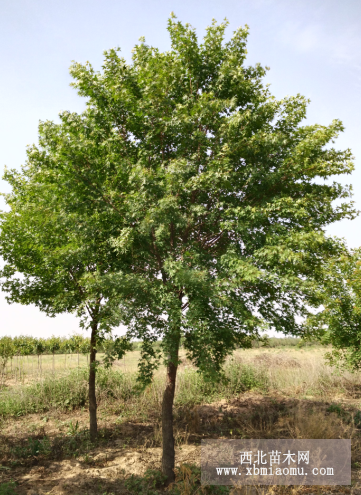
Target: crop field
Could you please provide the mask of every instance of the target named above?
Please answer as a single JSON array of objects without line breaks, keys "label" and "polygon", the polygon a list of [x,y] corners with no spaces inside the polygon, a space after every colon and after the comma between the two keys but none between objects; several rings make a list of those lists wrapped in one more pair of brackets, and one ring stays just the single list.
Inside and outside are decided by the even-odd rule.
[{"label": "crop field", "polygon": [[[325,349],[317,347],[237,350],[225,365],[226,380],[218,384],[204,382],[184,355],[178,377],[175,404],[175,426],[177,477],[174,485],[165,490],[160,472],[161,448],[160,418],[162,393],[164,386],[164,368],[157,372],[151,385],[144,390],[137,388],[136,373],[139,351],[130,352],[108,370],[99,367],[97,381],[98,415],[100,432],[98,444],[91,444],[88,434],[87,385],[87,359],[83,356],[60,354],[53,356],[43,355],[41,375],[38,368],[37,356],[23,357],[20,364],[14,359],[11,367],[22,366],[21,377],[15,378],[8,363],[0,393],[0,494],[71,494],[78,495],[155,494],[162,493],[191,495],[204,493],[261,494],[361,493],[358,487],[361,483],[361,374],[335,371],[326,364],[324,358]],[[352,438],[352,487],[200,487],[200,441],[207,438]]]}]

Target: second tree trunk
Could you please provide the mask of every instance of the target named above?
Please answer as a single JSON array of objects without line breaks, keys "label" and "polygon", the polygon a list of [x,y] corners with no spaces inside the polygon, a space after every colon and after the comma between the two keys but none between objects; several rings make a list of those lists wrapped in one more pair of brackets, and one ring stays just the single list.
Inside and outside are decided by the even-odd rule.
[{"label": "second tree trunk", "polygon": [[90,441],[95,442],[97,438],[97,411],[96,392],[95,388],[96,370],[96,346],[97,326],[96,322],[91,325],[90,355],[89,378],[89,404],[90,426]]}]

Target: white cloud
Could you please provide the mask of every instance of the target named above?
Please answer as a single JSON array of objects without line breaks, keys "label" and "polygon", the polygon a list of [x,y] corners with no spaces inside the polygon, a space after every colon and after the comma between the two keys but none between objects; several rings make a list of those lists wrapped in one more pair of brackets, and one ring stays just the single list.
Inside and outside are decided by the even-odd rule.
[{"label": "white cloud", "polygon": [[298,51],[302,53],[311,53],[328,59],[329,63],[347,65],[356,70],[360,70],[361,62],[361,30],[360,26],[356,24],[344,26],[336,30],[331,26],[326,23],[316,22],[308,22],[302,19],[299,21],[286,21],[278,32],[278,37],[281,42],[293,47]]},{"label": "white cloud", "polygon": [[361,61],[361,5],[359,1],[351,0],[343,4],[336,0],[292,0],[254,0],[253,7],[263,18],[267,18],[268,31],[273,34],[274,38],[284,44],[294,48],[298,53],[307,53],[322,57],[332,64],[338,64],[350,66],[359,72]]}]

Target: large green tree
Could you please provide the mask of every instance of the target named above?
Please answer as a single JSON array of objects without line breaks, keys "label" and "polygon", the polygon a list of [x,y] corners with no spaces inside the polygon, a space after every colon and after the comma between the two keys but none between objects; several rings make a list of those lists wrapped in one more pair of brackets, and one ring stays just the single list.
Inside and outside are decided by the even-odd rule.
[{"label": "large green tree", "polygon": [[[109,256],[117,261],[98,277],[99,288],[111,282],[118,299],[122,321],[128,326],[129,334],[143,340],[140,368],[143,383],[149,380],[158,358],[152,342],[160,338],[167,375],[162,407],[163,471],[170,482],[174,478],[173,406],[181,336],[188,356],[211,379],[219,379],[225,358],[237,346],[248,346],[261,329],[269,327],[290,334],[301,332],[299,320],[320,305],[324,262],[338,251],[338,244],[324,234],[329,223],[354,216],[349,188],[326,181],[332,176],[352,172],[351,151],[338,151],[328,146],[344,128],[337,119],[329,125],[300,125],[306,114],[307,100],[300,95],[276,101],[262,81],[266,71],[261,65],[245,66],[247,28],[236,30],[228,42],[224,42],[226,23],[208,26],[203,42],[199,43],[194,29],[172,17],[168,24],[172,49],[163,53],[142,41],[134,48],[132,62],[128,63],[113,49],[105,53],[103,72],[95,72],[90,64],[73,64],[71,72],[80,95],[87,97],[87,110],[80,115],[63,111],[60,124],[41,122],[39,146],[29,148],[26,174],[32,182],[51,187],[53,195],[60,197],[64,216],[73,215],[83,229],[98,233]],[[80,248],[97,251],[97,245],[88,238],[89,246]],[[335,207],[334,201],[341,198],[346,200]]]}]

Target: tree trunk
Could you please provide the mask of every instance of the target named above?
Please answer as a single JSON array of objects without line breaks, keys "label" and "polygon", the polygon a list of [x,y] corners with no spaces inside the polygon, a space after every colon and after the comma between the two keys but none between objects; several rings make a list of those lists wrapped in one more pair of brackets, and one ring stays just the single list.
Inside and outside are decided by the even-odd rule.
[{"label": "tree trunk", "polygon": [[166,387],[163,395],[162,408],[162,440],[163,444],[162,463],[162,472],[167,478],[167,482],[168,484],[173,482],[175,478],[174,470],[175,462],[175,453],[173,429],[173,406],[175,390],[177,367],[170,359],[167,366]]},{"label": "tree trunk", "polygon": [[175,444],[173,430],[173,407],[176,383],[176,379],[179,357],[179,348],[181,336],[182,312],[182,301],[183,293],[179,291],[178,298],[178,308],[174,307],[169,315],[169,333],[165,343],[168,349],[166,377],[166,387],[163,395],[162,408],[162,471],[166,478],[167,485],[175,481]]},{"label": "tree trunk", "polygon": [[92,322],[91,327],[90,352],[89,380],[89,403],[90,425],[90,441],[95,442],[97,438],[97,408],[95,388],[96,368],[95,369],[96,353],[96,345],[97,329],[98,325],[96,322]]}]

